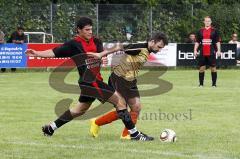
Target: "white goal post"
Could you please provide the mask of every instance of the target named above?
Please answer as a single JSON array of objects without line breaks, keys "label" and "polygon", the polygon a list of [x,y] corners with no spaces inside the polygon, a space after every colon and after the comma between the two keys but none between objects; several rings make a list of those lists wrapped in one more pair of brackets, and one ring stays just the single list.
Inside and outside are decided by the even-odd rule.
[{"label": "white goal post", "polygon": [[53,35],[48,33],[42,32],[24,32],[24,33],[27,37],[27,43],[30,43],[30,35],[42,35],[43,36],[43,40],[42,43],[46,43],[46,36],[50,36],[51,38],[51,43],[53,43]]}]

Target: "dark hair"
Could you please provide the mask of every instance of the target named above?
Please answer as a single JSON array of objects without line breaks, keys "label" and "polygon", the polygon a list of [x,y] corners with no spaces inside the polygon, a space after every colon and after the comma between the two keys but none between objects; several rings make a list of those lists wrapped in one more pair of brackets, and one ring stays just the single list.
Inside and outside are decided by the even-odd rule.
[{"label": "dark hair", "polygon": [[152,37],[147,40],[148,41],[155,40],[153,41],[158,42],[162,40],[162,43],[163,41],[164,45],[168,45],[168,39],[166,35],[163,33],[160,32],[153,34]]},{"label": "dark hair", "polygon": [[191,32],[188,34],[188,38],[190,35],[195,35],[196,36],[195,32]]},{"label": "dark hair", "polygon": [[77,28],[82,29],[86,26],[88,25],[92,26],[93,24],[92,20],[90,18],[86,17],[80,17],[80,18],[77,22]]},{"label": "dark hair", "polygon": [[17,30],[23,30],[25,29],[21,26],[19,26],[18,25]]}]

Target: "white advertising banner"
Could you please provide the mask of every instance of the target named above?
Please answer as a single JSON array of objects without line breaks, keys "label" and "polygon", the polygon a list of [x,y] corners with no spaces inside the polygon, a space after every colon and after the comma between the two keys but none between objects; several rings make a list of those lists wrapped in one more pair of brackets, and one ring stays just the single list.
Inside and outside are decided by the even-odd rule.
[{"label": "white advertising banner", "polygon": [[175,43],[169,43],[168,45],[164,47],[161,51],[155,54],[151,53],[149,57],[148,62],[145,64],[148,66],[157,66],[161,65],[170,66],[176,66],[176,56],[177,44]]},{"label": "white advertising banner", "polygon": [[[176,66],[176,54],[177,44],[175,43],[169,43],[168,45],[164,47],[161,51],[155,54],[151,53],[145,66],[163,66],[161,65],[170,66]],[[123,51],[118,51],[120,52],[116,52],[107,56],[107,63],[104,64],[104,66],[113,66],[118,64],[121,57],[122,55],[123,57],[124,53]],[[113,46],[115,44],[109,44],[111,43],[106,44],[105,42],[104,46],[106,46],[109,48]]]}]

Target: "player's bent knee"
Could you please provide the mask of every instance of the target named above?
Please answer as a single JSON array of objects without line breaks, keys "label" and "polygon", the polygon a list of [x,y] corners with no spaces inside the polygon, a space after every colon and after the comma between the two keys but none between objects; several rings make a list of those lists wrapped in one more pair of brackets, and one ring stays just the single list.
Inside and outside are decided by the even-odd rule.
[{"label": "player's bent knee", "polygon": [[204,72],[206,68],[204,67],[206,66],[201,66],[199,70],[199,72],[202,72],[200,73]]},{"label": "player's bent knee", "polygon": [[115,105],[118,110],[126,109],[126,103],[124,99],[119,93],[115,92],[109,99],[108,101],[113,104]]},{"label": "player's bent knee", "polygon": [[216,67],[211,67],[211,72],[216,72],[217,71]]},{"label": "player's bent knee", "polygon": [[137,105],[133,105],[131,108],[131,111],[138,113],[141,111],[141,105],[139,104],[135,104]]}]

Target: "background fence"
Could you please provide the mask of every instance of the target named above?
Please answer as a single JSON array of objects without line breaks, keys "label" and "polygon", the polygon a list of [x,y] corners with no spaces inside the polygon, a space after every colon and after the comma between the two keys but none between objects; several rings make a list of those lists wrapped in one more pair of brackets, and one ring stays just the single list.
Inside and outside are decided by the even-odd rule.
[{"label": "background fence", "polygon": [[[125,41],[127,40],[126,35],[127,32],[133,35],[130,41],[140,41],[144,40],[155,31],[162,31],[169,35],[170,42],[184,42],[185,39],[190,32],[198,30],[202,25],[203,17],[207,15],[212,16],[214,26],[215,26],[220,30],[221,36],[224,42],[227,42],[231,37],[232,32],[239,32],[240,20],[240,4],[224,5],[208,5],[200,3],[184,5],[178,4],[160,4],[154,7],[149,7],[145,5],[133,4],[73,4],[69,3],[55,4],[48,2],[31,3],[14,1],[11,3],[8,1],[0,0],[0,27],[7,37],[20,25],[24,27],[26,31],[41,31],[53,34],[55,42],[63,42],[72,37],[75,33],[75,23],[80,16],[90,16],[94,21],[94,33],[106,42],[112,42],[118,40]],[[35,41],[39,40],[39,37],[35,37]]]}]

